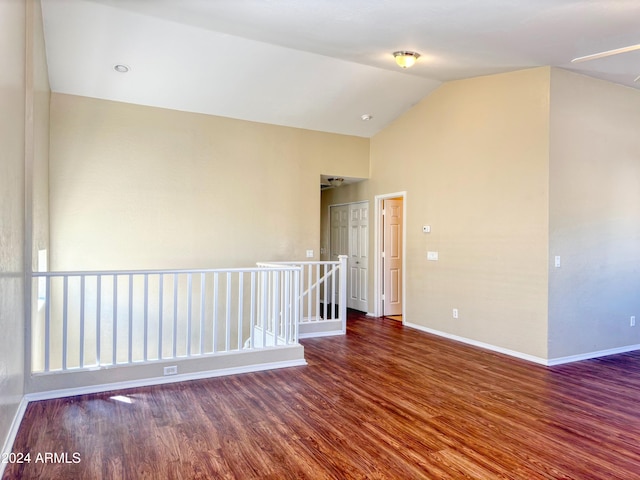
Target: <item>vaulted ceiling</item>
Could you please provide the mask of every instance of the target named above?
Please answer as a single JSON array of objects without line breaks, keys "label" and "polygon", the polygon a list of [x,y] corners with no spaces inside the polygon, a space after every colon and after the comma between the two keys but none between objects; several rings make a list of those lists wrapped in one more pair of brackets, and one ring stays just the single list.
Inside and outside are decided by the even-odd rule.
[{"label": "vaulted ceiling", "polygon": [[[178,0],[42,0],[51,90],[58,92],[330,132],[371,137],[445,81],[547,65],[557,66],[639,89],[640,50],[579,63],[571,63],[572,58],[640,43],[640,0]],[[396,66],[391,52],[410,49],[422,54],[415,66],[405,71]],[[129,73],[117,73],[113,68],[117,63],[129,66]],[[374,117],[363,122],[364,113]]]}]

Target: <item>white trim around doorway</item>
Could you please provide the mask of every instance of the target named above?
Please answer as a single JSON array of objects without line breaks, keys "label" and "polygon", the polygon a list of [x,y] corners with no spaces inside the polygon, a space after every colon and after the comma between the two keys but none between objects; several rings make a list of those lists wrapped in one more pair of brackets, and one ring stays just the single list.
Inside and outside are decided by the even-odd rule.
[{"label": "white trim around doorway", "polygon": [[367,315],[378,317],[383,316],[383,310],[381,290],[381,245],[382,227],[381,216],[383,199],[402,198],[403,220],[403,234],[402,242],[403,246],[402,269],[402,323],[405,324],[406,320],[406,259],[407,255],[406,250],[407,214],[407,191],[378,195],[374,196],[374,303],[374,311]]}]

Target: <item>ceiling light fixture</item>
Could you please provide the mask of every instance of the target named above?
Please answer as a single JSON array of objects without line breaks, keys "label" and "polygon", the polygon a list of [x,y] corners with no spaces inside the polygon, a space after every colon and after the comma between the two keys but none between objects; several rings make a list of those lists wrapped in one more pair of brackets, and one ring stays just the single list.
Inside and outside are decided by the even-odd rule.
[{"label": "ceiling light fixture", "polygon": [[114,70],[119,73],[126,73],[130,71],[130,69],[127,65],[121,64],[117,64],[113,66],[113,68]]},{"label": "ceiling light fixture", "polygon": [[640,75],[638,76],[634,79],[634,82],[640,82]]},{"label": "ceiling light fixture", "polygon": [[373,117],[373,116],[369,114],[364,114],[362,115],[361,116],[361,120],[364,121],[368,121],[374,118]]},{"label": "ceiling light fixture", "polygon": [[328,181],[332,187],[339,187],[343,184],[344,180],[344,178],[329,178]]},{"label": "ceiling light fixture", "polygon": [[402,68],[409,68],[415,64],[417,59],[420,57],[420,54],[410,51],[395,51],[393,55],[397,64]]}]

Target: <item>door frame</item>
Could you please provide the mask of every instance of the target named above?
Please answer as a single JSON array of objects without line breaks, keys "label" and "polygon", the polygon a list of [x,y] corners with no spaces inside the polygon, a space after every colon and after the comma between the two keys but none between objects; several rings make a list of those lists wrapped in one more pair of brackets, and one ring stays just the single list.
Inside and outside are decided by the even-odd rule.
[{"label": "door frame", "polygon": [[383,225],[382,212],[384,199],[402,198],[402,249],[403,253],[402,258],[402,324],[406,322],[405,310],[406,302],[406,234],[407,191],[393,193],[376,195],[374,201],[374,271],[374,309],[373,316],[378,317],[382,316],[384,311],[382,302],[383,274],[381,263],[382,263]]}]

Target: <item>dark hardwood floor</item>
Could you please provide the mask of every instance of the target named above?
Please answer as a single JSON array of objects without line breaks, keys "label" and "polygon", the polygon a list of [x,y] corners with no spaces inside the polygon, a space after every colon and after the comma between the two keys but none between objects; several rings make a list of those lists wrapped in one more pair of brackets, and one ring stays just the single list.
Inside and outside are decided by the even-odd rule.
[{"label": "dark hardwood floor", "polygon": [[[31,464],[8,464],[4,479],[395,479],[640,479],[640,351],[550,368],[546,368],[409,329],[392,320],[366,318],[350,312],[347,336],[303,340],[308,366],[30,403],[14,446],[14,452],[31,453]],[[67,453],[71,463],[77,451],[80,463],[55,464],[34,462],[36,455],[48,452]],[[112,398],[117,395],[127,398],[131,404]]]}]

